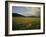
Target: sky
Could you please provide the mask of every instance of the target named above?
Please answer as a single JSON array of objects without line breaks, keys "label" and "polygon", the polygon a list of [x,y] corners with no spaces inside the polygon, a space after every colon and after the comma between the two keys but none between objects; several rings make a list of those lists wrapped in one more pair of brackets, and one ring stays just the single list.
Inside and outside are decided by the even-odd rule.
[{"label": "sky", "polygon": [[38,7],[23,7],[17,6],[13,6],[12,9],[12,13],[16,13],[20,14],[24,16],[39,16],[40,14],[40,8]]}]

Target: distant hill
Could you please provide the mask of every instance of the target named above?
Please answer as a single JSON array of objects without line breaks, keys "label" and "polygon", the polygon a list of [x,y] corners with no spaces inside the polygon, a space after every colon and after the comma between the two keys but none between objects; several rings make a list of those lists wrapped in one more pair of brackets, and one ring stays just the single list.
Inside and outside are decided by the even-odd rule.
[{"label": "distant hill", "polygon": [[39,18],[41,16],[26,16],[28,17],[32,17]]},{"label": "distant hill", "polygon": [[24,16],[16,13],[12,13],[12,16],[19,17],[24,17]]},{"label": "distant hill", "polygon": [[12,13],[12,16],[15,17],[32,17],[39,18],[41,16],[24,16],[20,14],[16,13]]}]

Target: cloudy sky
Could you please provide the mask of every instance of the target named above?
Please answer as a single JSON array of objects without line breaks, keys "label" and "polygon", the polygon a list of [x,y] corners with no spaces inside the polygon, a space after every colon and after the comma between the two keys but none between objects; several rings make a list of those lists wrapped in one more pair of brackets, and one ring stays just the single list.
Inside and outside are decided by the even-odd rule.
[{"label": "cloudy sky", "polygon": [[39,16],[40,14],[40,8],[38,7],[25,7],[13,6],[12,8],[12,12],[15,13],[22,14],[20,15],[27,16]]}]

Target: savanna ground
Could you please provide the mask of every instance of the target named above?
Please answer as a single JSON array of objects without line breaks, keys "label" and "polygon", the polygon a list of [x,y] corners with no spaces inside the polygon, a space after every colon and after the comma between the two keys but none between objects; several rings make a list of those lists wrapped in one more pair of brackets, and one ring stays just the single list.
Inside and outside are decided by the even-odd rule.
[{"label": "savanna ground", "polygon": [[12,17],[12,30],[27,30],[36,29],[40,29],[40,18],[36,17],[38,18],[32,17]]}]

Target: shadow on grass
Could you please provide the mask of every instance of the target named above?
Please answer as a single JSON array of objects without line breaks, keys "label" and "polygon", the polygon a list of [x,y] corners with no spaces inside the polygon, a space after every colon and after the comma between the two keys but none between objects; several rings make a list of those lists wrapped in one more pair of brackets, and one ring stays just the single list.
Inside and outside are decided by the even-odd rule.
[{"label": "shadow on grass", "polygon": [[13,21],[13,25],[12,28],[13,26],[12,30],[27,30],[36,29],[40,29],[40,21],[36,22],[38,21],[33,21],[31,25],[30,26],[25,24],[17,24],[14,22]]}]

